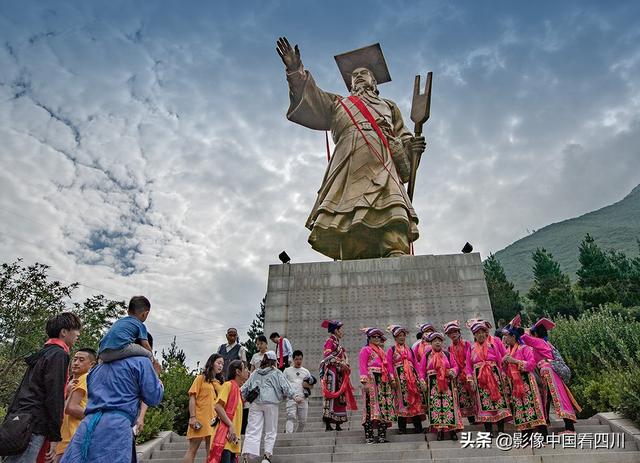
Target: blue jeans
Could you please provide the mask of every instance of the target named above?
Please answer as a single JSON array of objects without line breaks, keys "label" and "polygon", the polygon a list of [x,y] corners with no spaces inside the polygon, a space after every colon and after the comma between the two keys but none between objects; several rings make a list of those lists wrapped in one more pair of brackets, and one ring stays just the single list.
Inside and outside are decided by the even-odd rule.
[{"label": "blue jeans", "polygon": [[30,441],[28,446],[22,454],[10,456],[5,459],[3,463],[35,463],[37,459],[39,453],[44,443],[45,439],[45,435],[32,434]]}]

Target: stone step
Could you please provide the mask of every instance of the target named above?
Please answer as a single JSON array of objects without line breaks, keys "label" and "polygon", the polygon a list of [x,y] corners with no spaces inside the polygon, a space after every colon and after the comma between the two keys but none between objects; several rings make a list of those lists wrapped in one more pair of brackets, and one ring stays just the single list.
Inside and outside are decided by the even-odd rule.
[{"label": "stone step", "polygon": [[[424,455],[412,454],[411,458],[399,459],[397,453],[391,458],[375,458],[375,463],[396,463],[400,462],[407,463],[429,462],[438,463],[636,463],[640,462],[640,452],[630,452],[582,453],[574,453],[568,452],[560,454],[546,455],[515,455],[510,452],[504,455],[492,456],[480,456],[456,458],[447,457],[431,459],[426,459]],[[272,458],[272,463],[331,463],[339,460],[332,460],[330,454],[313,454],[312,456],[306,455],[285,455],[279,456],[275,454]],[[149,460],[141,460],[140,463],[179,463],[181,459],[155,459]],[[203,463],[203,459],[198,458],[195,463]],[[350,459],[345,461],[363,461]]]}]

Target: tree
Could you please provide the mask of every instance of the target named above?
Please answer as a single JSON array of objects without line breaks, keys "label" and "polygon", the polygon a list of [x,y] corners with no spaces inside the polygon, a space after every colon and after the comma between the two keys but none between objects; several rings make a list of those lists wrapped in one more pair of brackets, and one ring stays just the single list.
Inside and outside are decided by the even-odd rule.
[{"label": "tree", "polygon": [[247,332],[247,340],[241,344],[247,349],[247,360],[250,360],[254,354],[258,351],[256,344],[256,338],[260,335],[264,335],[265,306],[266,304],[266,296],[260,301],[260,310],[252,322],[248,331]]},{"label": "tree", "polygon": [[625,307],[640,306],[640,256],[631,259],[622,252],[611,249],[606,251],[602,250],[588,233],[581,243],[579,250],[579,261],[582,267],[577,271],[578,279],[577,287],[579,296],[584,308],[592,308],[611,303],[619,303]]},{"label": "tree", "polygon": [[569,277],[562,272],[558,262],[553,259],[553,255],[543,248],[537,248],[532,255],[534,263],[533,271],[534,277],[534,282],[526,296],[534,302],[536,315],[570,315],[575,316],[578,312],[578,306],[575,295],[572,289]]},{"label": "tree", "polygon": [[497,321],[501,319],[510,320],[521,308],[519,293],[514,287],[514,284],[508,280],[503,267],[499,260],[491,253],[488,258],[483,262],[483,268],[494,318]]},{"label": "tree", "polygon": [[176,337],[174,336],[173,340],[167,352],[163,348],[162,353],[162,366],[163,370],[168,368],[171,366],[178,365],[186,367],[186,355],[183,349],[178,348]]},{"label": "tree", "polygon": [[603,286],[619,277],[607,253],[600,248],[590,234],[587,234],[579,246],[579,262],[581,266],[576,273],[578,277],[578,285],[582,288],[593,288]]},{"label": "tree", "polygon": [[164,387],[164,395],[162,403],[159,406],[158,415],[162,412],[173,416],[173,430],[181,434],[186,434],[189,417],[189,411],[188,407],[189,397],[187,393],[195,377],[195,372],[189,370],[186,364],[186,356],[183,350],[178,347],[175,336],[168,350],[169,351],[162,350],[162,364],[163,370],[161,376]]},{"label": "tree", "polygon": [[38,263],[28,266],[23,265],[21,258],[11,263],[3,263],[0,269],[0,404],[6,404],[10,401],[25,370],[25,366],[22,360],[28,355],[40,349],[47,338],[45,330],[46,321],[54,315],[64,311],[73,311],[80,317],[83,327],[77,346],[96,348],[99,341],[114,319],[124,313],[124,302],[110,300],[101,295],[92,296],[80,304],[71,300],[73,291],[78,287],[78,282],[67,285],[48,279],[48,266]]}]

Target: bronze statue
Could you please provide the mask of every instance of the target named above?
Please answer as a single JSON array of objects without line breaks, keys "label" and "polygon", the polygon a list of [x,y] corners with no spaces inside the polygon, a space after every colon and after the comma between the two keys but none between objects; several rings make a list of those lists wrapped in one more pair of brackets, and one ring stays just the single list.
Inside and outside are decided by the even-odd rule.
[{"label": "bronze statue", "polygon": [[408,182],[415,162],[426,148],[424,136],[415,136],[405,127],[399,108],[393,101],[379,97],[377,85],[391,80],[379,44],[352,51],[335,57],[350,94],[347,98],[326,92],[317,87],[311,74],[303,68],[298,45],[292,48],[286,38],[279,38],[276,49],[285,65],[290,92],[290,104],[287,114],[289,120],[309,128],[331,132],[335,146],[314,206],[305,226],[311,230],[308,241],[314,249],[331,258],[344,260],[400,256],[410,254],[410,243],[418,238],[418,218],[403,184]]}]

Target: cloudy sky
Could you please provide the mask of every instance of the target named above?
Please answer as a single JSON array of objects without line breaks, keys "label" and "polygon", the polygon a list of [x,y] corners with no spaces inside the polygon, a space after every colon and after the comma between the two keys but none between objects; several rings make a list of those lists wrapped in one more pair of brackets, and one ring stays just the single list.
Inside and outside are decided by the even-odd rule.
[{"label": "cloudy sky", "polygon": [[414,74],[434,71],[432,117],[424,129],[429,145],[418,176],[415,206],[421,220],[417,254],[458,252],[466,240],[485,256],[544,225],[581,214],[623,198],[640,180],[640,3],[635,1],[500,2],[496,1],[369,2],[57,1],[0,2],[0,260],[49,263],[53,277],[83,283],[77,297],[98,292],[120,300],[142,292],[151,298],[154,309],[148,325],[162,349],[176,333],[192,364],[203,359],[223,340],[224,326],[235,325],[244,333],[265,293],[268,268],[285,248],[295,262],[326,260],[309,248],[304,224],[326,167],[324,135],[295,125],[284,119],[289,97],[282,65],[274,50],[276,38],[282,34],[301,47],[303,62],[324,89],[342,94],[345,90],[332,55],[380,41],[394,81],[380,87],[383,96],[396,100],[408,120]]}]

